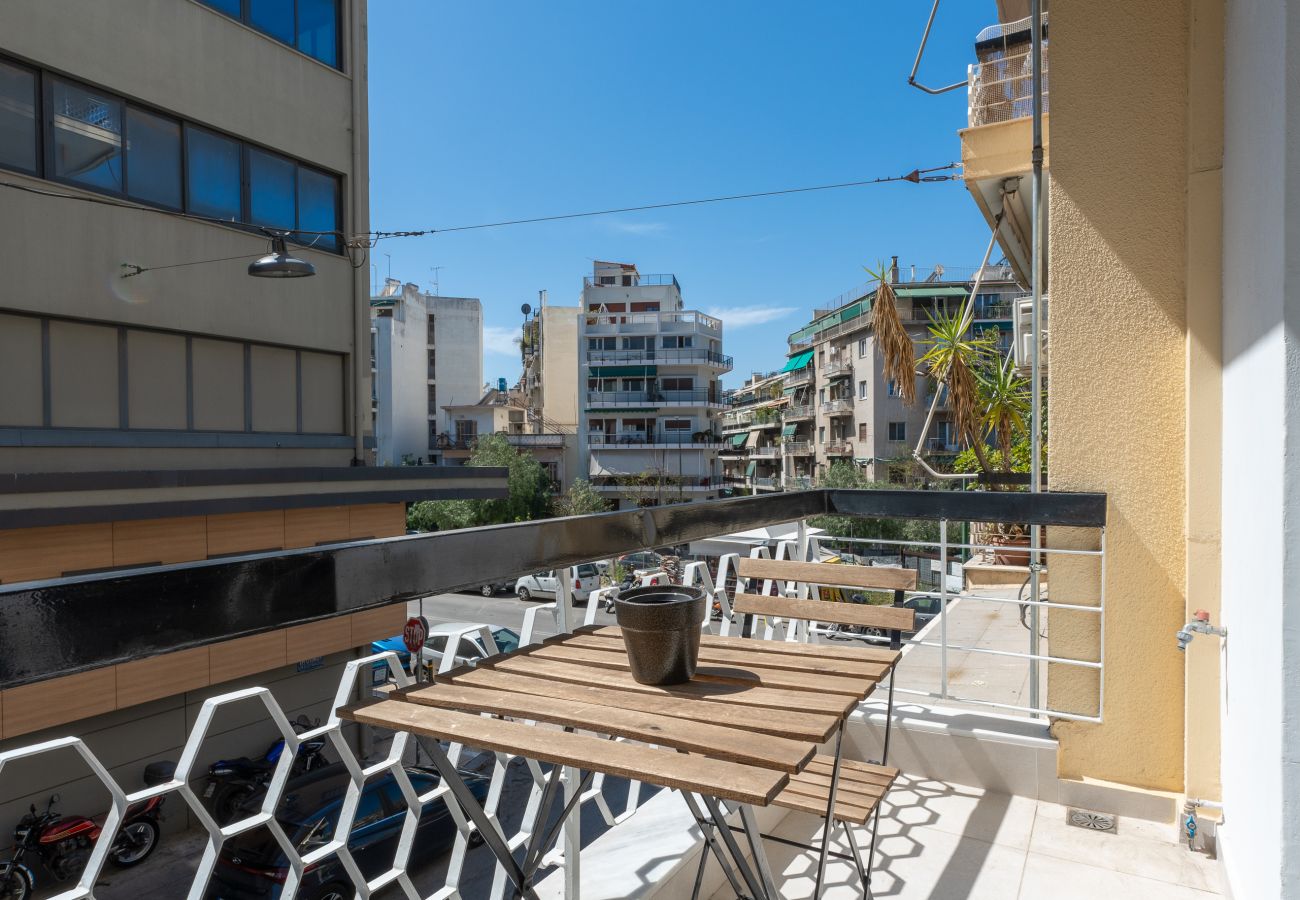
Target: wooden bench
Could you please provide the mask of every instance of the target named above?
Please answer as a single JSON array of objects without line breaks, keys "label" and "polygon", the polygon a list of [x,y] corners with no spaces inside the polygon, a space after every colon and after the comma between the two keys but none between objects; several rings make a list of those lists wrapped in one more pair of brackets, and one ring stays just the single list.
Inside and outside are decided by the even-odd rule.
[{"label": "wooden bench", "polygon": [[[835,754],[816,754],[803,772],[793,776],[773,802],[775,806],[828,818],[843,825],[865,893],[870,896],[871,861],[877,836],[880,803],[900,773],[898,769],[886,765],[893,712],[893,667],[898,663],[902,632],[915,631],[915,611],[904,607],[905,591],[917,589],[917,571],[907,569],[750,558],[739,559],[736,573],[743,578],[786,582],[816,587],[842,587],[893,592],[893,606],[889,606],[795,598],[737,591],[731,608],[741,614],[861,627],[889,635],[892,654],[886,660],[891,672],[881,764],[845,760],[839,755],[843,745],[837,741]],[[871,847],[865,867],[849,825],[865,826],[870,819],[872,823]],[[824,832],[829,833],[833,822],[827,821]]]}]

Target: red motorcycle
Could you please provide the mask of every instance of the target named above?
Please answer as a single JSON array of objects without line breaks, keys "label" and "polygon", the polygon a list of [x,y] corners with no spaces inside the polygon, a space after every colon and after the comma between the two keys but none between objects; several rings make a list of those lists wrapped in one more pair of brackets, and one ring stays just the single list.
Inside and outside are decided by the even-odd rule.
[{"label": "red motorcycle", "polygon": [[[55,794],[50,797],[45,812],[38,813],[34,803],[15,827],[13,853],[9,859],[0,861],[0,900],[30,900],[36,885],[35,873],[23,860],[33,854],[58,883],[75,878],[81,874],[102,831],[104,817],[64,816],[52,810],[61,797]],[[108,861],[118,868],[128,868],[143,862],[157,847],[165,797],[158,796],[129,807],[108,854]],[[145,783],[150,786],[166,783],[174,776],[175,764],[168,762],[150,763],[145,770]]]}]

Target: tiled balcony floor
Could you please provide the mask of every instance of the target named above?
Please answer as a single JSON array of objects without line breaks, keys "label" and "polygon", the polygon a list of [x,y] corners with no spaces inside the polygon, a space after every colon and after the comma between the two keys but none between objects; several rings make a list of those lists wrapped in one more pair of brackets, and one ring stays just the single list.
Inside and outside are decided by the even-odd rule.
[{"label": "tiled balcony floor", "polygon": [[[1067,825],[1065,806],[903,775],[883,807],[873,883],[874,897],[901,900],[1124,900],[1208,900],[1221,895],[1217,863],[1174,842],[1173,827],[1121,818],[1117,834],[1098,833]],[[812,894],[816,865],[816,855],[768,840],[765,849],[784,898],[804,900]],[[827,898],[838,900],[863,897],[852,863],[833,859],[828,865]],[[817,834],[821,823],[813,816],[791,813],[772,831],[777,836],[808,842]],[[864,853],[869,842],[869,829],[856,833]],[[727,900],[733,895],[726,887],[713,900]],[[834,848],[848,853],[841,832]]]}]

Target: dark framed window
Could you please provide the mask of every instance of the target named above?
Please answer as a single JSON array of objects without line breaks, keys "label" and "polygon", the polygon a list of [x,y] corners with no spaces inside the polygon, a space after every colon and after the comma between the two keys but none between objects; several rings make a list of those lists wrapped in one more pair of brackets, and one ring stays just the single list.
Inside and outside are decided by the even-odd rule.
[{"label": "dark framed window", "polygon": [[906,441],[906,422],[888,422],[888,439],[891,441]]},{"label": "dark framed window", "polygon": [[342,251],[341,230],[342,200],[341,178],[282,155],[135,104],[112,93],[0,58],[0,166],[157,206],[253,228],[269,228],[285,232],[295,242],[333,252]]},{"label": "dark framed window", "polygon": [[188,211],[204,216],[240,222],[242,213],[241,193],[242,175],[241,150],[238,141],[197,128],[186,127]]},{"label": "dark framed window", "polygon": [[56,178],[114,193],[122,193],[124,189],[123,156],[123,102],[105,92],[53,77],[50,81],[50,111],[47,122],[51,135],[51,173]]},{"label": "dark framed window", "polygon": [[201,0],[206,6],[248,25],[274,39],[335,68],[341,68],[341,17],[339,0]]},{"label": "dark framed window", "polygon": [[39,104],[37,72],[0,60],[0,165],[34,174],[38,170],[39,146],[38,110]]},{"label": "dark framed window", "polygon": [[128,195],[135,199],[180,210],[183,205],[181,126],[178,121],[129,106],[126,112],[126,183]]}]

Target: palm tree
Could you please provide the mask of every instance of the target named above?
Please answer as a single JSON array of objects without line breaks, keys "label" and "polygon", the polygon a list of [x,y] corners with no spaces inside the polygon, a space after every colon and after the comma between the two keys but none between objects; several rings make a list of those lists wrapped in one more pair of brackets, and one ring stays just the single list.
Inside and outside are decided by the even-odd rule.
[{"label": "palm tree", "polygon": [[919,362],[941,387],[946,383],[958,433],[972,448],[983,472],[991,471],[984,448],[984,432],[976,373],[996,356],[995,344],[989,338],[971,333],[965,316],[966,308],[964,304],[953,316],[942,311],[930,317],[929,338],[922,343],[927,348]]},{"label": "palm tree", "polygon": [[980,425],[985,432],[993,432],[997,438],[1002,457],[1002,467],[1005,473],[1011,470],[1011,447],[1016,435],[1025,433],[1030,415],[1030,403],[1028,393],[1028,379],[1020,375],[1011,367],[995,361],[993,365],[986,365],[977,372],[978,403],[981,410]]}]

